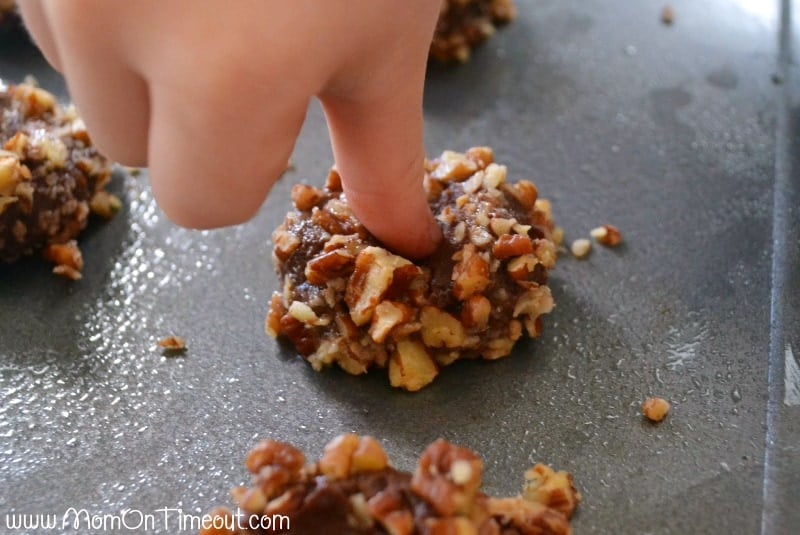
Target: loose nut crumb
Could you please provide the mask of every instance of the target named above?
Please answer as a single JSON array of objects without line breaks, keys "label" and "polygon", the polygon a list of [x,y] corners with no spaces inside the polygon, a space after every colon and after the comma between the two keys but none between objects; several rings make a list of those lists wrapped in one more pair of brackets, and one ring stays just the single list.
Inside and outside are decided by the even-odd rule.
[{"label": "loose nut crumb", "polygon": [[81,271],[84,265],[82,255],[75,240],[71,240],[65,243],[53,244],[48,245],[43,251],[43,255],[45,259],[59,266],[65,266],[77,272]]},{"label": "loose nut crumb", "polygon": [[590,235],[600,244],[610,247],[614,247],[622,242],[622,237],[620,232],[617,227],[609,224],[594,228],[590,231]]},{"label": "loose nut crumb", "polygon": [[181,337],[173,336],[169,336],[159,340],[157,343],[158,346],[166,350],[175,351],[182,351],[186,349],[185,340]]},{"label": "loose nut crumb", "polygon": [[70,280],[75,281],[82,279],[82,275],[81,272],[67,265],[58,265],[53,268],[52,272],[57,275],[61,276]]},{"label": "loose nut crumb", "polygon": [[642,406],[642,412],[646,418],[653,422],[661,422],[667,415],[671,406],[669,402],[662,398],[656,397],[646,399]]},{"label": "loose nut crumb", "polygon": [[581,259],[587,257],[591,250],[591,242],[587,239],[578,239],[574,240],[571,246],[571,251],[573,255],[577,258]]},{"label": "loose nut crumb", "polygon": [[667,4],[668,5],[664,5],[661,11],[660,18],[661,22],[665,25],[672,25],[674,21],[674,10],[671,5]]}]

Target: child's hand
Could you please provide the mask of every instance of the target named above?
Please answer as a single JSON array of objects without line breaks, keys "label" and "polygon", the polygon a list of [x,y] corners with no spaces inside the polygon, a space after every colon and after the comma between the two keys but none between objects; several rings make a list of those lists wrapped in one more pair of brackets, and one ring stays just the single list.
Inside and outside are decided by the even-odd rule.
[{"label": "child's hand", "polygon": [[335,157],[351,207],[367,228],[388,246],[405,255],[418,257],[431,253],[439,234],[423,193],[422,92],[428,50],[441,0],[237,0],[230,2],[203,0],[138,0],[134,2],[98,0],[22,0],[21,7],[25,21],[49,62],[63,74],[96,144],[111,158],[129,165],[149,166],[154,195],[166,214],[179,225],[206,228],[240,223],[252,217],[285,167],[302,124],[310,98],[316,96],[323,102]]}]

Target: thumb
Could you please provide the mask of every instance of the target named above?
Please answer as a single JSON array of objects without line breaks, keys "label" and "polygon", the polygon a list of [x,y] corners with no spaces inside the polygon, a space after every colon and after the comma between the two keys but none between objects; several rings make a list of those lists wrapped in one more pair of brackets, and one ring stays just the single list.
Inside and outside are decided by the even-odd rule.
[{"label": "thumb", "polygon": [[416,75],[401,79],[398,85],[378,81],[379,89],[368,96],[336,95],[322,95],[321,99],[328,123],[336,164],[342,179],[344,192],[354,213],[370,232],[389,248],[403,256],[421,258],[432,253],[441,237],[441,232],[431,213],[423,186],[424,160],[422,109],[422,95],[425,63],[423,59]]}]

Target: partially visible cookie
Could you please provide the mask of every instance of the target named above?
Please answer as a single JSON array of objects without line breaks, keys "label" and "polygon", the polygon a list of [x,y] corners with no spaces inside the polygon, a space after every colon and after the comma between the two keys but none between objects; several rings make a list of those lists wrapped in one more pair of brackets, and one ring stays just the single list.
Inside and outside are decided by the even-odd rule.
[{"label": "partially visible cookie", "polygon": [[108,218],[120,208],[120,201],[103,189],[110,180],[111,164],[93,146],[83,123],[72,107],[62,109],[53,94],[29,84],[7,85],[0,84],[0,261],[12,262],[47,246],[66,244],[84,230],[91,211]]},{"label": "partially visible cookie", "polygon": [[437,61],[444,63],[457,62],[465,62],[469,59],[472,49],[493,35],[497,27],[508,23],[516,17],[516,11],[513,0],[444,0],[429,53],[430,57]]},{"label": "partially visible cookie", "polygon": [[261,442],[248,454],[245,465],[252,476],[252,486],[234,489],[232,493],[240,515],[221,507],[209,515],[200,535],[256,535],[265,533],[304,535],[417,535],[566,535],[572,533],[569,520],[581,498],[569,473],[555,471],[545,465],[538,464],[526,472],[524,492],[514,498],[491,498],[481,492],[483,463],[475,452],[438,439],[424,451],[413,474],[399,471],[392,467],[384,450],[373,437],[349,434],[338,437],[326,446],[320,459],[315,463],[306,463],[304,454],[290,444],[269,440]]},{"label": "partially visible cookie", "polygon": [[427,162],[424,183],[433,212],[440,224],[444,238],[435,254],[418,264],[384,249],[353,215],[342,192],[339,175],[332,169],[324,189],[298,183],[291,192],[295,208],[273,234],[273,258],[283,283],[283,291],[274,293],[265,327],[269,335],[286,337],[316,370],[335,363],[351,374],[362,374],[372,367],[388,368],[391,385],[415,392],[432,381],[440,368],[460,358],[498,359],[507,355],[524,333],[537,338],[541,332],[541,317],[555,306],[547,282],[556,259],[550,203],[538,197],[536,186],[528,181],[506,182],[507,167],[494,163],[491,148],[475,147],[462,154],[449,151]]},{"label": "partially visible cookie", "polygon": [[16,28],[21,25],[21,21],[17,12],[17,8],[15,0],[0,0],[0,33]]}]

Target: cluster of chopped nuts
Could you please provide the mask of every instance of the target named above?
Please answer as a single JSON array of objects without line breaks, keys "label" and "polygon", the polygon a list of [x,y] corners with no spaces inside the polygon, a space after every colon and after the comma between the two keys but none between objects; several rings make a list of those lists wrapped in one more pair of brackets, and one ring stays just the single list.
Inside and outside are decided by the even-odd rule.
[{"label": "cluster of chopped nuts", "polygon": [[444,63],[457,62],[466,62],[470,57],[471,49],[483,42],[494,34],[496,27],[508,23],[516,17],[516,11],[513,0],[444,0],[430,49],[430,57],[437,61]]},{"label": "cluster of chopped nuts", "polygon": [[[319,462],[309,464],[302,453],[291,445],[271,440],[261,442],[248,454],[245,464],[252,477],[252,486],[237,488],[231,492],[241,514],[222,508],[215,509],[211,517],[225,520],[200,531],[200,535],[238,535],[268,533],[288,533],[300,535],[318,535],[323,525],[325,534],[369,535],[373,534],[410,535],[420,534],[439,535],[562,535],[571,533],[570,518],[580,499],[569,474],[538,464],[525,473],[526,484],[522,495],[508,498],[491,498],[480,492],[484,464],[473,451],[438,440],[424,451],[413,474],[401,472],[391,467],[383,449],[373,437],[348,434],[334,439],[325,449]],[[284,517],[285,522],[265,528],[261,520]]]},{"label": "cluster of chopped nuts", "polygon": [[273,233],[273,259],[283,280],[283,292],[273,294],[265,328],[270,335],[287,337],[316,370],[335,363],[351,374],[363,374],[371,367],[388,368],[391,385],[415,392],[432,381],[440,368],[462,357],[480,357],[491,360],[507,356],[523,333],[535,338],[541,334],[540,316],[550,312],[554,305],[546,280],[556,261],[550,203],[538,197],[536,187],[525,179],[512,184],[506,181],[506,167],[493,162],[493,152],[482,146],[462,154],[448,151],[426,163],[425,188],[445,238],[433,256],[416,264],[381,247],[353,215],[341,191],[340,176],[332,169],[324,189],[298,184],[291,191],[296,209],[288,214],[283,224]]},{"label": "cluster of chopped nuts", "polygon": [[93,146],[83,123],[73,108],[62,108],[52,94],[38,87],[28,84],[5,86],[0,82],[0,226],[0,261],[10,262],[43,247],[45,257],[56,263],[55,272],[71,279],[80,278],[82,259],[73,238],[85,228],[90,212],[108,219],[122,207],[118,199],[103,189],[110,179],[110,164]]}]

